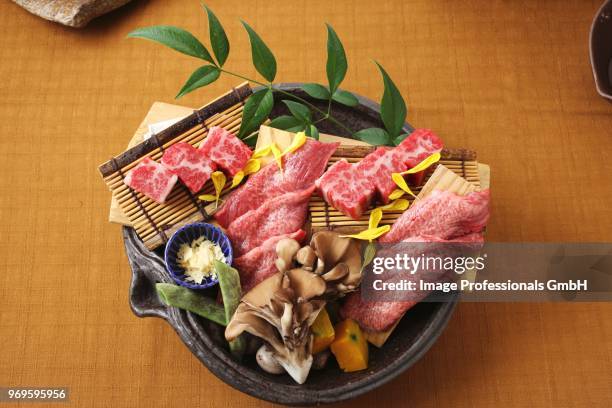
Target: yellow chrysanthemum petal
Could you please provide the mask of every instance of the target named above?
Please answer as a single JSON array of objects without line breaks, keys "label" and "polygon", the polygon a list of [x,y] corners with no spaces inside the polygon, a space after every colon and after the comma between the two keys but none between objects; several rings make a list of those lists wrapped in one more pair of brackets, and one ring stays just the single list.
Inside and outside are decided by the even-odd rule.
[{"label": "yellow chrysanthemum petal", "polygon": [[270,153],[271,149],[271,145],[267,145],[267,146],[262,147],[254,151],[251,157],[251,159],[256,159],[267,156]]},{"label": "yellow chrysanthemum petal", "polygon": [[200,200],[208,202],[212,202],[217,200],[217,198],[215,195],[209,194],[203,194],[198,197]]},{"label": "yellow chrysanthemum petal", "polygon": [[226,182],[226,177],[223,172],[219,171],[216,171],[212,173],[211,178],[213,182],[215,189],[216,195],[219,196]]},{"label": "yellow chrysanthemum petal", "polygon": [[377,227],[381,219],[383,214],[381,209],[380,208],[376,208],[371,211],[369,219],[369,229],[373,229]]},{"label": "yellow chrysanthemum petal", "polygon": [[386,205],[385,205],[378,208],[384,211],[402,211],[406,210],[409,206],[409,201],[405,199],[398,199]]},{"label": "yellow chrysanthemum petal", "polygon": [[357,234],[349,235],[343,235],[340,237],[351,238],[355,238],[355,239],[371,241],[381,236],[389,231],[391,227],[390,225],[387,225],[379,227],[365,230]]},{"label": "yellow chrysanthemum petal", "polygon": [[442,155],[438,152],[431,155],[412,168],[400,174],[412,174],[421,172],[440,160],[441,156]]},{"label": "yellow chrysanthemum petal", "polygon": [[274,142],[271,146],[271,148],[272,154],[273,154],[278,166],[281,171],[283,170],[282,163],[282,154],[279,149],[277,145]]},{"label": "yellow chrysanthemum petal", "polygon": [[394,190],[389,196],[390,201],[391,200],[395,200],[398,199],[404,195],[405,193],[403,190],[398,188],[399,189]]},{"label": "yellow chrysanthemum petal", "polygon": [[247,162],[245,166],[242,170],[243,171],[245,175],[249,175],[255,173],[260,170],[261,166],[261,162],[259,159],[255,159],[251,158]]},{"label": "yellow chrysanthemum petal", "polygon": [[229,187],[232,189],[239,185],[241,183],[245,176],[245,173],[242,169],[241,171],[237,172],[234,177],[233,177],[231,186]]},{"label": "yellow chrysanthemum petal", "polygon": [[416,197],[416,196],[411,190],[408,186],[404,178],[401,173],[393,173],[392,176],[393,181],[395,182],[398,187],[406,193],[414,197]]},{"label": "yellow chrysanthemum petal", "polygon": [[283,156],[287,154],[288,153],[292,153],[299,149],[299,148],[305,144],[306,140],[306,136],[305,132],[301,131],[303,132],[298,132],[293,139],[293,140],[290,146],[288,146],[282,154]]}]

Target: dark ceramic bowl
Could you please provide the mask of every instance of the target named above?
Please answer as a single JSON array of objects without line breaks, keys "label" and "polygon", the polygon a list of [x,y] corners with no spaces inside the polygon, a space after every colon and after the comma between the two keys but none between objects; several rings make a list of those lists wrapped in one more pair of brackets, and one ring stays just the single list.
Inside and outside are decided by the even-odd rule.
[{"label": "dark ceramic bowl", "polygon": [[[312,370],[305,384],[299,386],[287,375],[270,375],[259,369],[253,357],[247,358],[241,363],[234,361],[229,354],[223,335],[224,328],[188,312],[162,305],[155,291],[154,282],[172,282],[158,253],[147,250],[131,228],[124,228],[123,234],[127,253],[133,273],[130,294],[130,303],[135,314],[141,317],[154,316],[165,319],[175,330],[186,345],[203,364],[218,377],[231,386],[255,397],[277,403],[291,405],[310,405],[337,402],[353,398],[370,391],[393,379],[418,361],[433,344],[444,329],[454,310],[458,295],[454,295],[450,303],[422,303],[411,309],[401,321],[383,348],[370,347],[369,366],[367,370],[344,374],[332,360],[323,371]],[[366,98],[358,97],[360,104],[354,108],[333,104],[334,115],[354,130],[372,127],[382,127],[378,112],[379,106]],[[279,87],[296,94],[323,108],[325,103],[309,98],[304,92],[297,89],[298,84],[280,84]],[[348,136],[344,131],[326,122],[320,122],[320,132]],[[279,98],[275,102],[272,117],[288,113]],[[405,129],[410,130],[410,126],[406,124]],[[210,296],[216,296],[211,290]]]},{"label": "dark ceramic bowl", "polygon": [[598,11],[593,21],[590,36],[590,55],[596,87],[599,94],[604,97],[612,100],[612,0],[607,0]]},{"label": "dark ceramic bowl", "polygon": [[172,236],[166,245],[164,253],[164,258],[167,270],[175,282],[180,285],[192,289],[204,289],[218,284],[218,279],[214,278],[206,278],[201,284],[185,281],[185,270],[178,264],[177,255],[180,248],[183,244],[189,244],[195,240],[203,236],[208,240],[218,245],[221,249],[225,257],[226,263],[231,265],[233,256],[233,252],[231,244],[228,238],[219,228],[207,223],[192,223],[184,226],[177,230]]}]

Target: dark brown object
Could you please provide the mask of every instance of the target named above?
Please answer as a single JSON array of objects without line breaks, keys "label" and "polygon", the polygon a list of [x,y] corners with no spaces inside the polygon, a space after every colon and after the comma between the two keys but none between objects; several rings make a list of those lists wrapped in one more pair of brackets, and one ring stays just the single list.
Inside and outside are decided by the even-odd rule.
[{"label": "dark brown object", "polygon": [[[370,347],[370,364],[367,370],[344,374],[334,362],[330,361],[324,370],[312,370],[305,385],[298,385],[287,375],[270,375],[259,369],[253,355],[249,356],[241,363],[234,360],[229,353],[225,343],[217,337],[219,326],[182,310],[165,307],[159,300],[154,287],[155,282],[169,282],[170,280],[160,256],[145,247],[132,228],[124,228],[123,233],[126,250],[132,271],[132,280],[130,292],[130,303],[134,313],[141,317],[153,316],[165,319],[176,331],[182,340],[204,365],[221,379],[238,390],[259,398],[278,403],[292,405],[309,405],[335,402],[350,399],[372,390],[389,381],[414,364],[432,345],[445,327],[453,312],[456,304],[456,296],[450,303],[423,303],[416,306],[398,325],[395,331],[383,348]],[[356,130],[374,126],[381,126],[377,113],[378,105],[359,96],[360,106],[354,110],[338,106],[334,108],[342,112],[341,119]],[[322,132],[349,136],[323,122],[320,127]],[[283,106],[277,99],[274,111],[276,115],[283,114]],[[279,85],[286,89],[304,96],[291,85]]]},{"label": "dark brown object", "polygon": [[593,72],[597,90],[600,95],[611,100],[612,100],[612,0],[607,0],[598,11],[593,21],[590,36],[590,55]]}]

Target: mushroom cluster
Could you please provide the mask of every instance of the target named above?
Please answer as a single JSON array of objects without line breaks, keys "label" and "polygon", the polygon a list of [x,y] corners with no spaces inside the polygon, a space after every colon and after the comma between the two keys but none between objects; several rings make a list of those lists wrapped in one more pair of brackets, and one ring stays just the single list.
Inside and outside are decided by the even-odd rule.
[{"label": "mushroom cluster", "polygon": [[341,238],[336,232],[324,231],[313,235],[310,245],[301,247],[297,241],[290,239],[284,239],[278,242],[276,249],[277,255],[276,265],[279,272],[263,281],[243,296],[237,310],[225,331],[225,337],[229,342],[245,331],[264,340],[264,345],[258,350],[256,358],[261,368],[268,372],[276,374],[286,371],[298,384],[304,383],[313,363],[311,326],[327,302],[356,289],[361,281],[361,257],[359,243],[349,238]]}]

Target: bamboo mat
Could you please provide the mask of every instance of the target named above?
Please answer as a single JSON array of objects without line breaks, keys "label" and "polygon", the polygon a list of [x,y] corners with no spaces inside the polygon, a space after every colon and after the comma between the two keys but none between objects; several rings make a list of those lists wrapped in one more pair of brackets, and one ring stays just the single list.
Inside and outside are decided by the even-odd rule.
[{"label": "bamboo mat", "polygon": [[[146,156],[159,162],[165,149],[177,142],[186,142],[196,147],[204,140],[208,133],[208,129],[213,126],[220,126],[233,133],[238,133],[241,123],[244,100],[253,92],[248,84],[243,83],[167,129],[137,144],[126,151],[101,165],[99,169],[117,204],[148,249],[154,249],[164,244],[172,234],[182,225],[208,219],[217,206],[213,203],[207,205],[202,202],[181,183],[177,183],[177,187],[172,190],[165,203],[160,204],[128,187],[124,182],[125,174],[134,167]],[[202,193],[215,193],[210,179],[204,186]]]}]

